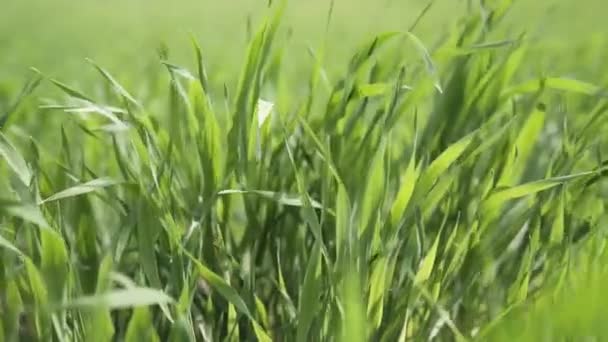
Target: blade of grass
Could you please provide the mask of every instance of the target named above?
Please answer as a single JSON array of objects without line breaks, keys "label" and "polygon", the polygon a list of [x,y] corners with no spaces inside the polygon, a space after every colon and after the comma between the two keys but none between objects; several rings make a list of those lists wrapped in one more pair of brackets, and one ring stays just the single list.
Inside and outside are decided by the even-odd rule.
[{"label": "blade of grass", "polygon": [[59,192],[41,201],[39,204],[43,204],[64,199],[78,196],[96,191],[105,188],[115,186],[122,183],[121,182],[108,178],[98,178],[82,184],[74,186]]}]

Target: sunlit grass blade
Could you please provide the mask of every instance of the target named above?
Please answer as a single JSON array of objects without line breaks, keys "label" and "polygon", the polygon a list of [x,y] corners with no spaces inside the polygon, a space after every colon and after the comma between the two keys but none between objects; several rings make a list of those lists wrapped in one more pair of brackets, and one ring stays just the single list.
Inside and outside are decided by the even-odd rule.
[{"label": "sunlit grass blade", "polygon": [[558,201],[558,205],[557,205],[555,217],[551,228],[550,239],[550,243],[556,245],[561,244],[564,238],[565,226],[564,228],[565,220],[565,188],[560,194]]},{"label": "sunlit grass blade", "polygon": [[346,268],[345,278],[342,282],[341,289],[341,296],[344,308],[344,317],[341,323],[341,333],[338,341],[347,342],[362,342],[368,340],[368,333],[366,312],[363,300],[360,277],[352,266],[351,268]]},{"label": "sunlit grass blade", "polygon": [[91,64],[111,85],[118,95],[119,95],[130,102],[138,107],[142,107],[141,106],[138,101],[128,92],[126,90],[123,86],[119,84],[111,74],[103,68],[101,67],[91,59],[87,59],[87,62]]},{"label": "sunlit grass blade", "polygon": [[28,165],[21,155],[6,137],[6,136],[0,133],[0,154],[3,158],[8,164],[11,168],[15,174],[21,181],[25,186],[29,186],[33,175]]},{"label": "sunlit grass blade", "polygon": [[434,84],[437,90],[441,93],[443,92],[443,88],[439,79],[435,65],[427,49],[421,40],[415,35],[411,32],[407,31],[409,32],[405,32],[405,36],[411,41],[413,42],[416,47],[419,51],[423,59],[428,72],[433,79],[434,80]]},{"label": "sunlit grass blade", "polygon": [[155,305],[170,304],[175,301],[163,291],[151,288],[139,287],[134,288],[110,290],[104,293],[99,293],[94,295],[75,298],[70,300],[60,307],[67,308],[85,308],[106,307],[113,310],[118,309],[143,307]]},{"label": "sunlit grass blade", "polygon": [[48,78],[43,74],[36,70],[34,70],[38,73],[43,77],[48,80],[54,85],[66,94],[71,97],[89,102],[93,103],[95,102],[92,98],[77,90],[64,83],[52,78]]},{"label": "sunlit grass blade", "polygon": [[443,227],[442,228],[437,235],[433,244],[426,254],[422,260],[416,273],[414,279],[414,284],[419,285],[425,282],[430,278],[434,268],[435,263],[440,240]]},{"label": "sunlit grass blade", "polygon": [[304,204],[303,211],[302,213],[305,221],[309,227],[314,237],[320,245],[322,255],[326,258],[328,258],[328,252],[323,240],[322,228],[319,222],[318,216],[316,214],[312,205],[312,201],[309,194],[306,189],[306,187],[296,163],[285,131],[284,132],[284,140],[285,148],[295,176],[297,187]]},{"label": "sunlit grass blade", "polygon": [[107,178],[98,178],[79,185],[74,186],[59,192],[44,199],[40,204],[44,204],[50,202],[57,201],[59,200],[78,196],[92,192],[105,188],[121,184],[121,182]]},{"label": "sunlit grass blade", "polygon": [[473,140],[475,134],[471,133],[458,141],[451,145],[434,160],[420,176],[418,188],[421,195],[426,195],[440,176],[462,155]]},{"label": "sunlit grass blade", "polygon": [[309,331],[313,321],[318,312],[321,308],[318,298],[320,297],[322,289],[321,286],[322,268],[321,257],[321,246],[320,242],[316,242],[310,254],[303,280],[299,301],[298,310],[298,324],[296,336],[296,341],[303,342],[309,340]]},{"label": "sunlit grass blade", "polygon": [[510,152],[509,158],[504,167],[498,182],[498,186],[510,186],[517,183],[520,179],[528,164],[529,166],[531,154],[537,142],[539,136],[544,126],[546,114],[543,105],[539,104],[531,113],[520,130]]},{"label": "sunlit grass blade", "polygon": [[[234,194],[242,194],[244,195],[249,194],[256,195],[269,200],[275,201],[280,204],[288,206],[301,207],[305,205],[303,200],[300,196],[296,195],[276,192],[271,191],[257,190],[242,190],[230,189],[228,190],[222,190],[218,192],[218,196],[222,196]],[[310,202],[313,208],[318,209],[325,210],[333,214],[330,208],[325,208],[322,204],[317,201],[311,199]]]},{"label": "sunlit grass blade", "polygon": [[134,342],[143,340],[147,341],[156,342],[160,341],[160,340],[156,331],[153,324],[151,315],[147,307],[138,307],[133,310],[133,314],[129,322],[125,337],[125,342]]},{"label": "sunlit grass blade", "polygon": [[6,200],[0,198],[0,213],[2,211],[11,216],[19,217],[19,218],[37,225],[41,228],[49,228],[50,226],[44,216],[39,207],[32,204],[24,204],[17,202],[13,200]]},{"label": "sunlit grass blade", "polygon": [[198,273],[202,278],[226,300],[236,307],[239,312],[247,316],[251,322],[254,330],[258,338],[264,341],[269,341],[270,339],[265,331],[261,327],[254,317],[247,305],[235,289],[232,287],[223,279],[204,265],[192,255],[187,252],[184,253],[194,262]]},{"label": "sunlit grass blade", "polygon": [[10,251],[18,255],[22,256],[23,254],[14,244],[0,235],[0,247],[1,247]]},{"label": "sunlit grass blade", "polygon": [[17,97],[12,104],[4,113],[0,113],[0,130],[6,127],[7,124],[13,115],[17,112],[24,101],[37,89],[40,84],[42,80],[42,75],[36,74],[26,83]]},{"label": "sunlit grass blade", "polygon": [[597,174],[597,173],[602,171],[603,169],[596,171],[590,171],[564,176],[550,178],[531,182],[506,188],[499,188],[490,193],[488,197],[484,201],[483,205],[485,208],[494,210],[498,207],[506,202],[506,201],[532,195],[537,193],[557,186],[569,182],[585,177]]},{"label": "sunlit grass blade", "polygon": [[67,246],[59,234],[52,230],[48,229],[41,231],[41,272],[44,278],[50,301],[55,303],[62,302],[65,293],[65,287],[68,281],[69,269],[69,263]]},{"label": "sunlit grass blade", "polygon": [[593,84],[586,82],[574,79],[555,77],[547,77],[528,81],[512,87],[505,90],[502,95],[506,98],[519,94],[533,93],[542,88],[569,92],[593,96],[598,95],[602,95],[601,93],[603,89]]}]

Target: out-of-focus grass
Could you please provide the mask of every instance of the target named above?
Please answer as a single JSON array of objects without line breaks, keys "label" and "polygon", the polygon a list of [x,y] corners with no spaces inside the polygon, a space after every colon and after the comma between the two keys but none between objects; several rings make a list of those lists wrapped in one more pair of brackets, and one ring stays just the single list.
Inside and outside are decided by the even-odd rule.
[{"label": "out-of-focus grass", "polygon": [[[169,2],[157,0],[136,0],[108,2],[103,1],[35,0],[5,0],[0,11],[0,40],[3,52],[0,56],[0,75],[5,82],[9,77],[13,82],[30,66],[75,80],[79,78],[84,57],[92,58],[109,67],[116,67],[130,76],[144,72],[146,66],[155,59],[155,50],[161,42],[168,44],[177,61],[186,62],[190,56],[186,34],[193,32],[203,46],[215,78],[220,79],[233,77],[232,66],[239,64],[246,45],[248,20],[255,26],[263,15],[265,4],[260,0],[243,0],[224,2],[205,0],[180,0]],[[332,24],[326,36],[325,23],[330,2],[325,0],[291,1],[283,29],[293,31],[290,48],[290,57],[300,70],[311,62],[306,49],[310,43],[315,48],[322,40],[327,39],[327,69],[333,72],[361,40],[378,32],[407,29],[426,2],[421,0],[335,1]],[[576,48],[608,29],[601,16],[604,6],[601,0],[586,0],[579,2],[555,0],[549,2],[517,1],[505,25],[512,31],[525,30],[543,46],[557,45],[561,48]],[[433,39],[453,25],[456,18],[464,13],[467,1],[443,1],[437,0],[416,31],[424,40]],[[119,68],[128,61],[130,68]]]},{"label": "out-of-focus grass", "polygon": [[[35,0],[17,1],[9,0],[2,13],[0,37],[15,51],[29,51],[18,59],[18,54],[8,54],[2,57],[12,58],[10,67],[25,67],[34,65],[43,69],[47,66],[53,71],[78,70],[83,55],[113,65],[118,65],[119,61],[132,60],[134,66],[154,58],[155,49],[161,41],[166,43],[181,62],[190,56],[186,34],[193,31],[200,40],[212,67],[222,74],[239,63],[246,47],[248,20],[254,28],[259,22],[265,7],[264,1],[244,0],[228,2],[180,0],[172,2],[135,0],[111,3],[96,1],[78,2],[59,0],[50,2]],[[336,24],[332,25],[328,39],[329,52],[338,56],[329,60],[334,65],[364,37],[368,37],[377,32],[406,28],[424,4],[420,2],[410,2],[406,4],[395,4],[355,0],[351,2],[337,2],[334,7],[333,17]],[[293,55],[298,63],[307,62],[306,44],[317,45],[325,36],[325,23],[329,6],[329,1],[314,0],[310,1],[293,1],[285,17],[284,31],[292,30],[295,47]]]}]

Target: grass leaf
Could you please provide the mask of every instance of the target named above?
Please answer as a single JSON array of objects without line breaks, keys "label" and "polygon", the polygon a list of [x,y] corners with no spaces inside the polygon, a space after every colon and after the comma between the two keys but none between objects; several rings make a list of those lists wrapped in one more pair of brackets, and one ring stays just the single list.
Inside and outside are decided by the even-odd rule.
[{"label": "grass leaf", "polygon": [[0,133],[0,156],[2,156],[11,168],[16,175],[21,181],[25,186],[29,186],[32,178],[33,177],[32,172],[23,157],[10,142],[6,137],[6,136]]},{"label": "grass leaf", "polygon": [[100,189],[117,185],[122,183],[108,178],[98,178],[82,184],[74,186],[59,192],[43,200],[40,204],[44,204],[50,202],[57,201],[63,199],[74,197],[96,191]]},{"label": "grass leaf", "polygon": [[167,304],[173,303],[175,301],[163,291],[151,288],[139,287],[124,289],[117,289],[89,296],[84,296],[69,300],[63,307],[68,308],[87,308],[106,307],[113,310],[117,309],[134,308],[156,305]]}]

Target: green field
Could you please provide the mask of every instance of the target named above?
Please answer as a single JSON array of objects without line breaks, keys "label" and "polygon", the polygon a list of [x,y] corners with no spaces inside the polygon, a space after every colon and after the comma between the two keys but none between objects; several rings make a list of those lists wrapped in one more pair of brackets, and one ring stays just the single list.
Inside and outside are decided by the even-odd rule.
[{"label": "green field", "polygon": [[608,278],[608,36],[604,1],[457,0],[309,0],[159,1],[5,0],[0,6],[0,341],[589,341],[608,341],[608,299],[603,292]]}]

